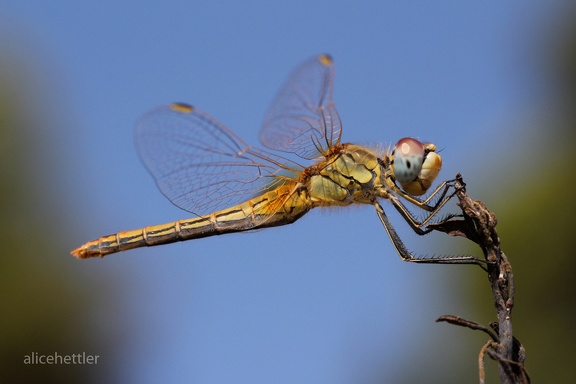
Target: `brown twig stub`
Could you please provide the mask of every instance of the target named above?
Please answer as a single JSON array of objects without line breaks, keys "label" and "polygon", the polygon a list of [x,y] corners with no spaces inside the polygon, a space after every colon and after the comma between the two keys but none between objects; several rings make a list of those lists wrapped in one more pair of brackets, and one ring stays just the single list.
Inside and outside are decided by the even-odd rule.
[{"label": "brown twig stub", "polygon": [[456,195],[459,200],[459,205],[462,209],[465,221],[469,227],[467,232],[473,234],[473,241],[479,244],[483,251],[487,261],[491,263],[496,263],[500,258],[501,254],[499,237],[496,232],[497,219],[493,213],[489,211],[483,202],[470,198],[466,193],[465,185],[460,174],[457,174],[455,182]]},{"label": "brown twig stub", "polygon": [[511,264],[500,248],[500,240],[496,231],[497,220],[494,214],[488,210],[483,202],[472,199],[467,195],[465,185],[459,173],[454,182],[455,194],[459,201],[463,219],[451,219],[429,226],[435,230],[441,231],[453,236],[461,236],[475,242],[481,247],[486,261],[486,269],[494,299],[498,322],[490,325],[493,331],[475,322],[450,315],[440,317],[437,321],[444,321],[454,324],[485,332],[492,338],[482,349],[479,357],[480,381],[484,381],[484,373],[483,358],[486,354],[498,362],[499,366],[500,379],[502,383],[529,383],[530,380],[524,368],[525,351],[520,342],[513,337],[511,316],[514,303],[514,282]]},{"label": "brown twig stub", "polygon": [[488,334],[493,340],[493,341],[498,342],[499,338],[497,334],[493,330],[478,323],[473,321],[467,320],[458,316],[450,315],[443,315],[438,318],[435,322],[447,322],[452,324],[469,328],[475,330],[479,330],[484,332]]}]

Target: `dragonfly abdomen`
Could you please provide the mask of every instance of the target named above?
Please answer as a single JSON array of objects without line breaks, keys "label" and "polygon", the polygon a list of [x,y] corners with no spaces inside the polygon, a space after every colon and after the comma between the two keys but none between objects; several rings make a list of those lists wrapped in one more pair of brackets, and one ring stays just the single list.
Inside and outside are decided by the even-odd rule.
[{"label": "dragonfly abdomen", "polygon": [[114,253],[140,247],[160,245],[181,241],[206,237],[228,233],[242,231],[251,229],[255,227],[253,221],[248,217],[235,220],[228,220],[221,222],[213,220],[217,214],[211,214],[211,215],[203,217],[182,220],[170,223],[142,228],[135,230],[125,231],[105,236],[89,242],[72,252],[73,255],[79,258],[101,257]]},{"label": "dragonfly abdomen", "polygon": [[87,243],[71,253],[78,258],[102,257],[110,254],[135,248],[158,245],[254,229],[285,225],[295,221],[311,209],[311,204],[305,192],[301,191],[296,184],[290,183],[281,186],[260,196],[233,207],[202,216],[154,226],[150,226],[135,230],[125,231],[105,236]]}]

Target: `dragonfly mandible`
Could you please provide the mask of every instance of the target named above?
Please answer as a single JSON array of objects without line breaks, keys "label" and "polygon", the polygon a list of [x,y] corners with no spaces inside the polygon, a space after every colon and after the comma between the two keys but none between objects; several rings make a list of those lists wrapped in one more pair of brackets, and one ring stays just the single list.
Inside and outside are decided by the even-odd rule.
[{"label": "dragonfly mandible", "polygon": [[[478,263],[473,256],[416,257],[408,250],[395,231],[378,200],[389,200],[416,233],[422,235],[431,231],[425,227],[453,195],[451,182],[444,181],[424,199],[418,198],[427,192],[441,169],[442,161],[434,144],[421,142],[412,138],[403,138],[389,151],[380,151],[354,144],[341,142],[342,124],[333,101],[334,65],[331,56],[322,54],[308,60],[295,69],[274,100],[265,117],[260,134],[261,143],[273,152],[248,145],[224,125],[203,111],[187,104],[176,103],[153,110],[144,116],[136,125],[136,139],[139,155],[161,191],[173,204],[193,214],[193,218],[103,236],[71,251],[78,258],[102,257],[109,254],[136,248],[293,223],[313,208],[359,204],[373,205],[399,256],[405,261],[431,263]],[[427,213],[420,221],[411,214],[402,201],[409,203]],[[275,152],[289,153],[296,161]]]}]

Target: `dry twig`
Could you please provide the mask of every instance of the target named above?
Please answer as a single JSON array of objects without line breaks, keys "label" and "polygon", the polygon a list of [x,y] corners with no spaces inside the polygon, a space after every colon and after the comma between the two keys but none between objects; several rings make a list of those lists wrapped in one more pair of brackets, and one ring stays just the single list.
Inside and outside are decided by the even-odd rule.
[{"label": "dry twig", "polygon": [[465,185],[459,173],[455,181],[456,195],[463,214],[463,219],[450,219],[428,227],[441,231],[453,236],[462,236],[477,243],[481,248],[487,263],[485,268],[491,287],[498,318],[498,323],[491,323],[489,328],[472,321],[467,320],[451,315],[442,316],[436,321],[444,321],[487,333],[491,338],[481,350],[479,357],[480,382],[484,383],[484,356],[487,355],[498,363],[501,383],[530,383],[529,377],[524,367],[525,351],[520,342],[513,337],[511,315],[514,302],[514,282],[511,264],[500,248],[500,241],[495,229],[497,222],[495,215],[480,201],[474,200],[466,194]]}]

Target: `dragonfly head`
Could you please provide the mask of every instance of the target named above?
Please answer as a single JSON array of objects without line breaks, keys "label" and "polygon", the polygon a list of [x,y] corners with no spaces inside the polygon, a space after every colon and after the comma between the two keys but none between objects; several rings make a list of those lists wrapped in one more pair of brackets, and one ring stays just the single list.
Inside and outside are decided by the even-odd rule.
[{"label": "dragonfly head", "polygon": [[424,194],[430,187],[440,171],[442,164],[441,156],[436,153],[436,145],[429,143],[424,144],[417,140],[412,138],[402,138],[395,146],[390,157],[392,174],[406,192],[412,195],[417,196]]}]

